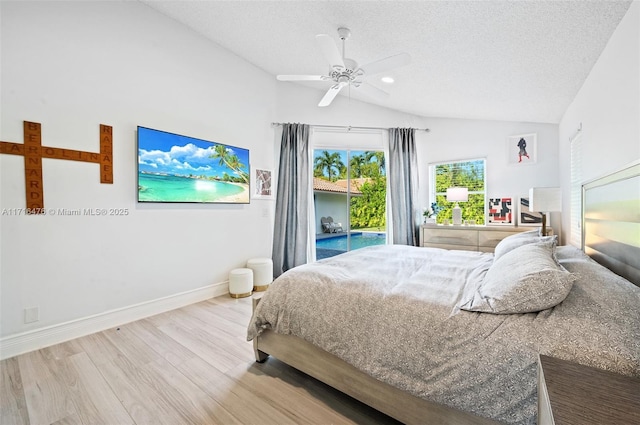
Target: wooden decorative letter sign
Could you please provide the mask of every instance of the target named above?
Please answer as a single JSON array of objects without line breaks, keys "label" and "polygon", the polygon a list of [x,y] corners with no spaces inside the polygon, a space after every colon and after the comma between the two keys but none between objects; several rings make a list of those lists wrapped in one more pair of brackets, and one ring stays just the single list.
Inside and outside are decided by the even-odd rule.
[{"label": "wooden decorative letter sign", "polygon": [[113,184],[112,145],[112,127],[100,124],[100,152],[96,153],[41,146],[41,124],[32,122],[24,121],[24,144],[0,141],[0,153],[5,154],[20,155],[24,156],[25,172],[26,204],[26,213],[31,214],[41,214],[45,212],[44,205],[42,158],[46,158],[98,163],[100,167],[100,183]]}]

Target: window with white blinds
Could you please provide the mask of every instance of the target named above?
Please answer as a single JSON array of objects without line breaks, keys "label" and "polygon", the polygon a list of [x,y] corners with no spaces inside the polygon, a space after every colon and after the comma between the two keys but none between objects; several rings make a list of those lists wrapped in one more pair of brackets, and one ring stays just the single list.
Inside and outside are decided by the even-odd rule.
[{"label": "window with white blinds", "polygon": [[583,149],[582,138],[582,132],[580,131],[571,139],[570,156],[570,177],[571,181],[570,204],[570,244],[580,248],[582,247],[582,182],[583,178],[582,173],[582,153]]}]

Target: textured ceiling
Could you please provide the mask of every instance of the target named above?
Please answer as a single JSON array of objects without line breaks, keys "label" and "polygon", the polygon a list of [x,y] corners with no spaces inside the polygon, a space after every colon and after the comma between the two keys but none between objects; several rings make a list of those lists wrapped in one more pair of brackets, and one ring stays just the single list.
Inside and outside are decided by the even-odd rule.
[{"label": "textured ceiling", "polygon": [[[315,40],[315,34],[330,34],[340,46],[337,27],[349,27],[353,33],[346,46],[346,56],[364,64],[402,52],[410,53],[412,60],[410,64],[385,74],[367,76],[366,81],[390,93],[390,97],[381,102],[371,100],[354,89],[350,91],[351,97],[401,111],[425,116],[558,123],[629,7],[630,1],[313,1],[164,1],[142,0],[148,6],[184,24],[272,75],[283,74],[328,74],[329,66]],[[318,88],[318,102],[331,84],[327,82],[303,84]],[[393,76],[395,83],[388,85],[379,80],[384,75]],[[284,85],[301,83],[277,82]]]}]

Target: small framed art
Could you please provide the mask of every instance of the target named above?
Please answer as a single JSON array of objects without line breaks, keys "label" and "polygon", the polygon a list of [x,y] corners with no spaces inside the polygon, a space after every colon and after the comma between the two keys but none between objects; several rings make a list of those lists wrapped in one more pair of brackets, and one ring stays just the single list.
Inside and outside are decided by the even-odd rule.
[{"label": "small framed art", "polygon": [[[540,227],[542,224],[542,216],[539,212],[531,211],[529,207],[529,197],[520,197],[518,204],[518,226],[531,226]],[[549,226],[549,215],[547,215],[547,226]]]},{"label": "small framed art", "polygon": [[502,198],[489,198],[488,225],[507,225],[514,226],[515,224],[513,210],[513,205],[512,198],[508,197]]},{"label": "small framed art", "polygon": [[520,165],[526,165],[535,163],[537,160],[537,136],[536,132],[531,134],[526,134],[516,135],[508,137],[507,145],[508,161],[509,164]]},{"label": "small framed art", "polygon": [[274,190],[272,178],[273,174],[271,170],[255,168],[253,171],[253,199],[275,199],[273,190]]}]

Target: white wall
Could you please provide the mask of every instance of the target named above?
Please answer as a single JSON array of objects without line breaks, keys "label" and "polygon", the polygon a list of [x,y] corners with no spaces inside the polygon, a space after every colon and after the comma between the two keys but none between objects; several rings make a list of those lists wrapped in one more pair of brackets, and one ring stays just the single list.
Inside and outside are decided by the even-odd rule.
[{"label": "white wall", "polygon": [[[583,178],[585,182],[612,172],[640,159],[640,1],[634,1],[618,26],[576,97],[563,116],[559,128],[559,153],[561,161],[560,174],[563,193],[568,194],[570,189],[570,140],[582,124],[583,164]],[[563,227],[569,231],[570,214],[563,214]],[[569,196],[564,196],[563,201],[563,211],[569,211]],[[568,235],[564,235],[568,241]]]},{"label": "white wall", "polygon": [[314,194],[315,202],[315,233],[318,234],[323,233],[322,225],[320,221],[322,217],[331,216],[334,222],[342,224],[345,231],[347,229],[346,224],[348,220],[347,198],[346,194],[328,193],[323,193],[319,192]]},{"label": "white wall", "polygon": [[[542,187],[557,186],[559,163],[557,153],[558,127],[554,124],[470,120],[435,118],[428,119],[429,133],[419,133],[419,163],[423,172],[420,176],[422,206],[428,207],[428,186],[429,178],[427,170],[428,164],[463,159],[486,158],[486,180],[488,197],[511,197],[514,201],[514,213],[518,213],[515,204],[519,197],[527,197],[529,188],[536,186]],[[508,152],[508,140],[509,136],[535,133],[537,141],[536,162],[531,164],[515,164],[509,161]],[[552,215],[551,222],[553,229],[559,232],[559,223]]]},{"label": "white wall", "polygon": [[[131,213],[124,217],[1,216],[1,337],[23,333],[201,288],[225,283],[230,269],[241,266],[252,256],[271,256],[272,213],[273,201],[254,201],[249,205],[139,205],[136,201],[136,125],[141,125],[250,149],[252,164],[273,168],[273,114],[276,104],[276,82],[272,77],[139,2],[1,2],[2,79],[0,140],[23,143],[22,120],[42,123],[43,145],[99,152],[98,130],[100,122],[113,127],[114,185],[100,184],[97,164],[45,159],[43,163],[45,208],[127,208]],[[21,156],[0,155],[1,187],[0,209],[25,208],[24,165]],[[23,323],[23,308],[39,307],[40,321],[28,325]]]}]

